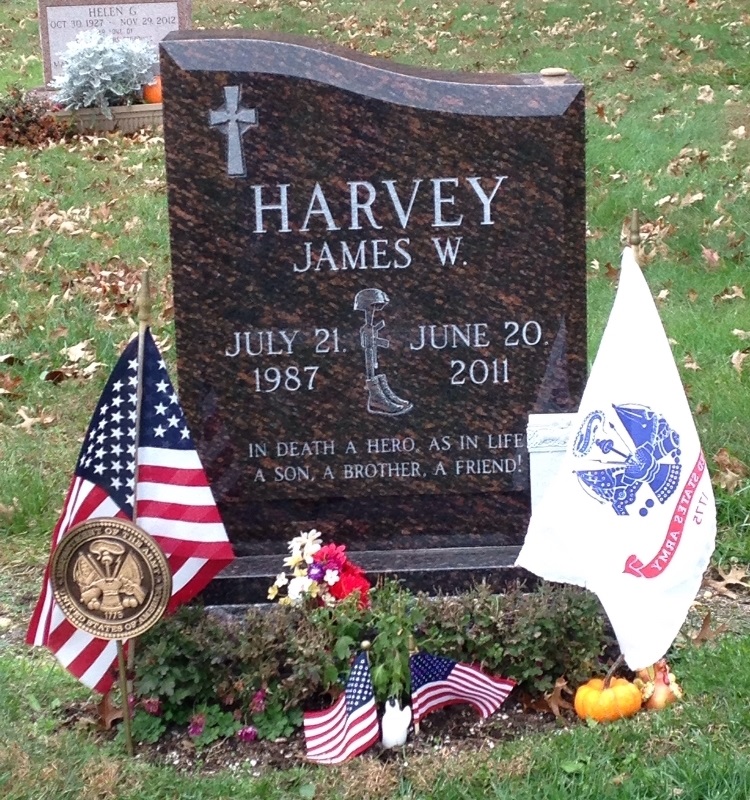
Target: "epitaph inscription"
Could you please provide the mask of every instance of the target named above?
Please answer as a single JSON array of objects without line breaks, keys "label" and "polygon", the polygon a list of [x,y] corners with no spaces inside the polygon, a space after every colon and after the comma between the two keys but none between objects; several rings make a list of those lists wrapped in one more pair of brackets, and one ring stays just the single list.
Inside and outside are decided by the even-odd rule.
[{"label": "epitaph inscription", "polygon": [[97,30],[116,39],[129,38],[140,38],[154,43],[154,60],[157,61],[157,45],[169,32],[191,27],[191,0],[168,0],[164,2],[124,2],[118,0],[101,0],[87,3],[80,0],[38,0],[41,42],[42,46],[45,82],[49,82],[63,72],[62,57],[68,44],[81,32]]},{"label": "epitaph inscription", "polygon": [[451,548],[520,545],[530,509],[526,428],[528,413],[575,409],[585,380],[586,338],[583,87],[572,77],[453,74],[406,68],[299,38],[205,32],[172,34],[162,45],[166,145],[180,396],[231,538],[240,554],[279,553],[300,529],[314,526],[356,550],[390,550],[443,549],[448,568]]}]

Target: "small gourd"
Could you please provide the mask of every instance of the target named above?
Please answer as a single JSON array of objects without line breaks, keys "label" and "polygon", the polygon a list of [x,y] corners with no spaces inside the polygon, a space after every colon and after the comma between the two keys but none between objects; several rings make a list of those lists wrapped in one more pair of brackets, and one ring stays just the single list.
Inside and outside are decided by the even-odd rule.
[{"label": "small gourd", "polygon": [[574,701],[574,707],[578,716],[583,719],[593,719],[599,722],[607,722],[634,715],[641,707],[642,701],[641,692],[637,686],[623,678],[613,678],[607,687],[603,678],[593,678],[577,690]]},{"label": "small gourd", "polygon": [[144,85],[142,89],[144,102],[147,103],[162,103],[162,91],[161,76],[157,75],[150,83]]}]

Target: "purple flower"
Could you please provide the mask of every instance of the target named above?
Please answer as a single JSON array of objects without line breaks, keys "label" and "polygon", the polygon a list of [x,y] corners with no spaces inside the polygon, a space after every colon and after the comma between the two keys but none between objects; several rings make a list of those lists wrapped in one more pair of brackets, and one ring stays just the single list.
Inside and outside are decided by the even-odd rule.
[{"label": "purple flower", "polygon": [[202,714],[195,714],[192,718],[188,727],[188,735],[193,738],[200,736],[204,729],[205,725],[205,716]]},{"label": "purple flower", "polygon": [[252,742],[256,740],[258,735],[256,728],[252,726],[247,726],[242,728],[237,732],[237,736],[241,741],[246,742]]},{"label": "purple flower", "polygon": [[250,704],[250,709],[251,713],[260,713],[264,711],[266,706],[266,691],[263,689],[259,689],[254,695]]},{"label": "purple flower", "polygon": [[142,699],[142,708],[149,714],[155,716],[161,715],[162,711],[160,699],[153,697]]},{"label": "purple flower", "polygon": [[308,568],[307,575],[310,579],[314,581],[319,582],[323,579],[325,572],[325,567],[322,563],[314,562]]}]

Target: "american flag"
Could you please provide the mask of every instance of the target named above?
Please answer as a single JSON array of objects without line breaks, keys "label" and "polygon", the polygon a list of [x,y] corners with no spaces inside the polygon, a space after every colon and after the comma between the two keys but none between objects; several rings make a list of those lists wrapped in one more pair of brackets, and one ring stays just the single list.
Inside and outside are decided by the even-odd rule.
[{"label": "american flag", "polygon": [[411,696],[414,722],[417,723],[428,714],[448,705],[460,703],[468,703],[474,706],[482,718],[486,718],[500,707],[516,684],[512,679],[500,678],[488,675],[475,666],[457,662],[450,658],[423,653],[416,653],[410,657],[411,689]]},{"label": "american flag", "polygon": [[325,764],[336,764],[341,763],[361,753],[379,740],[378,718],[369,665],[366,654],[362,652],[355,659],[344,691],[331,708],[318,712],[309,712],[304,715],[304,732],[308,759]]},{"label": "american flag", "polygon": [[[84,521],[104,517],[132,518],[134,498],[137,494],[135,522],[155,539],[169,560],[173,584],[168,612],[195,596],[235,557],[161,354],[148,330],[144,334],[143,390],[138,441],[137,492],[134,486],[136,470],[136,409],[138,374],[138,338],[131,341],[120,357],[106,385],[86,434],[63,508],[52,537],[51,552],[71,528]],[[68,623],[54,598],[47,564],[41,594],[33,614],[26,639],[28,644],[48,646],[60,662],[85,685],[106,694],[115,678],[116,642],[94,638]]]}]

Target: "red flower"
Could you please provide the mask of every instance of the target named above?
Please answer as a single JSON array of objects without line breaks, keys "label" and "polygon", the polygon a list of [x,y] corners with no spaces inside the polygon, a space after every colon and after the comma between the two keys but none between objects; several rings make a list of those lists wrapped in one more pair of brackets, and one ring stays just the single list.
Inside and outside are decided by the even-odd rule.
[{"label": "red flower", "polygon": [[329,592],[336,600],[341,600],[353,593],[358,591],[359,597],[359,609],[369,608],[369,591],[371,586],[364,573],[359,567],[346,560],[341,571],[339,581],[329,588]]},{"label": "red flower", "polygon": [[324,564],[326,569],[333,569],[341,571],[344,565],[347,561],[346,556],[346,545],[341,545],[329,544],[320,548],[313,556],[313,560],[318,563]]}]

